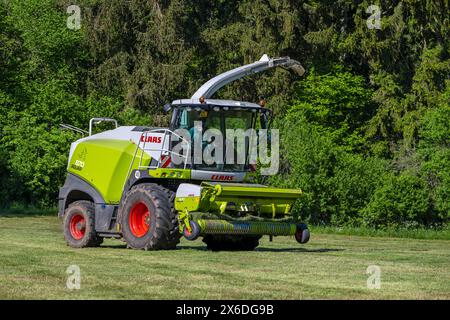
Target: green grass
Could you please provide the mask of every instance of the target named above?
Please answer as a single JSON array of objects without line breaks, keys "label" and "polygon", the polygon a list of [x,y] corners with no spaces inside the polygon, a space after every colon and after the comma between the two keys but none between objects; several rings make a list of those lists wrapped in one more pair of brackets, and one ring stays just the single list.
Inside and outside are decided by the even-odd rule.
[{"label": "green grass", "polygon": [[14,205],[6,207],[0,207],[0,217],[3,216],[7,215],[26,216],[33,216],[38,215],[42,216],[44,215],[55,216],[55,212],[57,212],[57,208],[44,208],[30,207],[19,204],[14,204]]},{"label": "green grass", "polygon": [[437,229],[415,228],[417,229],[397,228],[375,229],[364,227],[345,227],[323,226],[313,226],[308,227],[315,233],[325,234],[348,235],[376,237],[385,237],[418,239],[441,240],[450,240],[450,229],[448,225]]},{"label": "green grass", "polygon": [[[314,233],[309,244],[299,246],[293,238],[279,237],[270,242],[267,237],[262,239],[260,247],[255,252],[212,252],[206,251],[201,240],[190,242],[183,240],[178,250],[149,252],[126,249],[122,241],[108,239],[101,248],[75,249],[67,247],[63,239],[58,219],[53,216],[1,215],[0,223],[0,299],[233,299],[450,299],[450,241],[401,238],[369,237]],[[71,291],[66,288],[67,267],[74,264],[81,268],[81,289]],[[381,269],[381,289],[368,289],[366,269],[370,265],[378,265]]]}]

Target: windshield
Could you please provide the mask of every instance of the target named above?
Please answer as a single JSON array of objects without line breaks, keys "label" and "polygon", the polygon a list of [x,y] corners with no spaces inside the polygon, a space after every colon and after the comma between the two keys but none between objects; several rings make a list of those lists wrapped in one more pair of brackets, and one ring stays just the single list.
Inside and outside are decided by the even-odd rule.
[{"label": "windshield", "polygon": [[[247,130],[255,127],[257,117],[258,113],[250,109],[246,110],[196,110],[189,108],[183,108],[179,114],[175,127],[188,130],[191,136],[192,142],[195,134],[194,128],[195,122],[201,123],[202,129],[202,137],[205,138],[204,133],[210,129],[215,129],[220,131],[223,137],[223,144],[224,146],[222,163],[216,163],[209,165],[203,162],[202,164],[196,164],[192,167],[199,170],[220,171],[246,171],[248,166],[248,151],[250,143],[250,138],[247,134],[244,139],[243,135]],[[240,158],[238,158],[238,150],[240,150],[238,144],[238,135],[244,142],[244,151]],[[210,143],[214,141],[214,137],[210,142],[203,138],[202,143],[203,152],[207,148]],[[228,143],[224,143],[227,141],[227,134],[233,133],[235,137],[228,137]],[[231,162],[230,156],[226,157],[227,153],[234,156]],[[239,131],[229,131],[239,129]],[[213,151],[211,155],[216,155]]]}]

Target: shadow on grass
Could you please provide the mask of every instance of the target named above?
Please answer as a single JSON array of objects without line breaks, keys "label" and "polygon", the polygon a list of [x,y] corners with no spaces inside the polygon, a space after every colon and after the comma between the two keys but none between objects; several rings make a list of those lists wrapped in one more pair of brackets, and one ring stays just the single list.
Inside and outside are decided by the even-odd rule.
[{"label": "shadow on grass", "polygon": [[254,250],[258,251],[277,252],[296,252],[315,253],[336,252],[344,251],[345,249],[325,248],[312,249],[300,248],[265,248],[263,247],[259,248],[259,247]]},{"label": "shadow on grass", "polygon": [[[259,252],[295,252],[314,253],[335,252],[344,251],[345,249],[322,248],[317,249],[295,248],[275,248],[259,247],[254,250],[254,251]],[[179,250],[188,249],[202,251],[211,251],[206,248],[206,246],[180,246],[175,250]],[[236,251],[240,252],[244,251],[248,252],[248,250],[219,250],[222,251],[230,251],[228,252]],[[215,251],[213,252],[217,252],[219,251]]]},{"label": "shadow on grass", "polygon": [[100,248],[117,249],[127,249],[127,245],[125,244],[118,244],[116,245],[100,245]]},{"label": "shadow on grass", "polygon": [[[207,251],[206,246],[178,246],[174,249],[165,251],[176,251],[186,249],[190,249],[202,251]],[[103,243],[100,247],[100,248],[115,249],[127,249],[127,245],[126,244],[108,245],[103,245]]]},{"label": "shadow on grass", "polygon": [[[292,252],[313,253],[317,253],[336,252],[343,251],[346,249],[322,248],[315,249],[297,248],[275,248],[259,247],[254,250],[256,252]],[[191,250],[217,252],[217,251],[208,250],[205,246],[200,245],[198,246],[182,245],[177,247],[172,251],[187,250]],[[118,244],[116,245],[101,245],[101,248],[116,249],[123,249],[121,250],[127,249],[127,244]],[[220,251],[234,252],[238,252],[249,251],[243,250],[221,250]]]}]

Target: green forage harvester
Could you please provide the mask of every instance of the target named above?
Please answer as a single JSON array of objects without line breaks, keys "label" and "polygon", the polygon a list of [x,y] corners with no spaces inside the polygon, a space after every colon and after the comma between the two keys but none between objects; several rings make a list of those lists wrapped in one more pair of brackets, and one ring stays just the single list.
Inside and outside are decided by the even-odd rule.
[{"label": "green forage harvester", "polygon": [[[202,236],[209,249],[229,249],[252,250],[258,245],[261,236],[294,236],[299,243],[306,243],[309,239],[309,232],[306,225],[295,220],[291,215],[293,204],[301,195],[301,190],[275,188],[253,183],[256,177],[256,160],[251,156],[252,146],[259,145],[256,130],[266,130],[270,128],[272,114],[262,98],[259,104],[238,101],[210,99],[212,95],[223,86],[244,76],[277,67],[290,69],[303,76],[304,70],[300,63],[287,57],[271,59],[265,55],[258,61],[220,74],[202,85],[190,99],[180,99],[164,106],[166,112],[173,111],[169,128],[153,128],[141,126],[118,126],[117,121],[107,118],[92,118],[87,131],[68,125],[61,125],[86,136],[71,144],[66,181],[59,193],[59,216],[63,219],[65,239],[70,246],[79,248],[100,245],[104,238],[122,238],[130,248],[150,250],[175,248],[181,236],[192,241]],[[240,147],[232,143],[223,143],[223,153],[217,153],[217,138],[208,138],[208,132],[220,133],[225,142],[231,129],[246,134]],[[94,126],[102,122],[110,122],[115,125],[115,129],[93,134]],[[215,160],[223,154],[221,161],[197,161],[199,155],[210,154]],[[229,153],[233,159],[230,164]]]}]

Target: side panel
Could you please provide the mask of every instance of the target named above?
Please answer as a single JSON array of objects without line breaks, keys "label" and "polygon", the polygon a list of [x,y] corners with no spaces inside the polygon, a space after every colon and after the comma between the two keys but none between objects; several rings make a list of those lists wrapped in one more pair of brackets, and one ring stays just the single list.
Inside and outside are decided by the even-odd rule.
[{"label": "side panel", "polygon": [[[133,159],[136,149],[136,145],[132,141],[118,140],[101,140],[91,139],[78,144],[69,163],[69,172],[82,178],[97,189],[107,204],[119,204],[125,182],[127,178],[127,174],[130,167],[134,169],[138,167],[142,152],[138,150],[134,163],[132,164]],[[150,157],[144,153],[142,159],[142,165],[147,165],[150,161]]]}]

